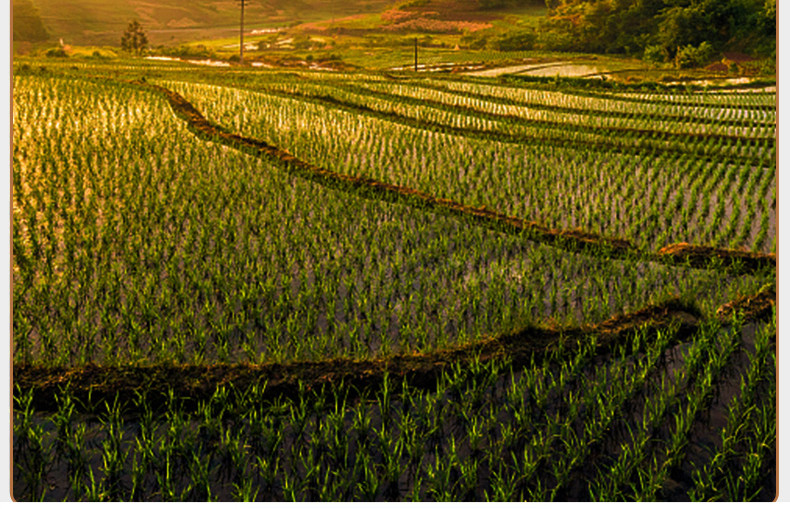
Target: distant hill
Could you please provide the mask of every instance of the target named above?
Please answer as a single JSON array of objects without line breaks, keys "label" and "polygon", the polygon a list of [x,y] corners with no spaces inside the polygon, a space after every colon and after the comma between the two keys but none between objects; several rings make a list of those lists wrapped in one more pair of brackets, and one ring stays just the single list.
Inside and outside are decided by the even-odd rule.
[{"label": "distant hill", "polygon": [[478,32],[486,32],[483,36],[500,35],[505,32],[522,29],[535,24],[536,20],[545,17],[546,9],[545,0],[402,0],[373,15],[361,15],[319,22],[304,23],[296,28],[305,32],[319,32],[363,36],[371,34],[466,34]]},{"label": "distant hill", "polygon": [[[237,0],[164,0],[160,1],[140,0],[14,0],[14,32],[16,40],[17,24],[21,25],[20,36],[30,40],[47,32],[55,40],[62,38],[66,44],[95,45],[118,45],[122,34],[129,21],[136,19],[142,24],[152,45],[171,44],[192,40],[233,35],[238,29],[239,6]],[[316,21],[339,16],[384,10],[393,0],[251,0],[245,6],[245,25],[250,27],[281,26],[300,21]],[[38,10],[38,25],[33,15]],[[37,26],[42,28],[33,30]]]},{"label": "distant hill", "polygon": [[14,20],[13,25],[13,41],[20,41],[35,42],[47,40],[50,36],[45,29],[38,10],[29,0],[13,0],[12,4]]}]

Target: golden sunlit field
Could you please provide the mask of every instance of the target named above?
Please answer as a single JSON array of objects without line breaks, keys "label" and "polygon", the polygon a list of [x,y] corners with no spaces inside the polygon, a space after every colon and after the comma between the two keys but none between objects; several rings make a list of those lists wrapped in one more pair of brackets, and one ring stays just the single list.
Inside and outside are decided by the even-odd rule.
[{"label": "golden sunlit field", "polygon": [[[13,64],[12,228],[13,498],[22,501],[769,501],[776,496],[776,88],[763,60],[727,60],[723,67],[683,69],[683,58],[702,59],[708,45],[679,49],[672,63],[539,49],[577,3],[467,2],[452,15],[444,2],[423,0],[336,10],[331,1],[288,29],[258,33],[244,61],[219,31],[149,51],[22,44]],[[114,30],[106,21],[92,26],[76,7],[60,12],[37,1],[46,31],[72,16],[87,38]],[[124,6],[167,26],[164,7],[130,2]],[[291,20],[292,12],[271,3],[254,8]],[[186,28],[206,5],[198,1],[181,24]],[[26,30],[35,33],[35,8],[27,6]],[[412,42],[422,58],[416,72],[410,63]],[[434,35],[413,39],[415,29]]]}]

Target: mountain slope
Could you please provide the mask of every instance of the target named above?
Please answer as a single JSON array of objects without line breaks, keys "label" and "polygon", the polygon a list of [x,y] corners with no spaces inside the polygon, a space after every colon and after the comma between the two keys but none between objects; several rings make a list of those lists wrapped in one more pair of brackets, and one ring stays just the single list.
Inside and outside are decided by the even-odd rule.
[{"label": "mountain slope", "polygon": [[[133,19],[138,20],[147,32],[152,45],[174,43],[203,38],[227,36],[238,30],[239,7],[237,0],[111,0],[32,0],[32,4],[39,10],[41,21],[52,37],[73,44],[99,44],[117,45],[126,26]],[[391,0],[257,0],[247,2],[245,9],[245,24],[251,28],[265,26],[281,26],[296,21],[307,21],[327,19],[332,17],[384,9]],[[31,0],[20,0],[30,4]],[[15,25],[18,17],[15,11]]]},{"label": "mountain slope", "polygon": [[42,41],[48,39],[49,35],[45,29],[38,10],[29,0],[13,0],[12,5],[14,21],[13,26],[13,40],[33,42]]}]

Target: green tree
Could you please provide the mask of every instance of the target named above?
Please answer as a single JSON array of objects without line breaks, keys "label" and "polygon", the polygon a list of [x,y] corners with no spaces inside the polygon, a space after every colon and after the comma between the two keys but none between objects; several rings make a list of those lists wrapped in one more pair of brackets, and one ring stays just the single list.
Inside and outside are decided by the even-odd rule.
[{"label": "green tree", "polygon": [[148,39],[141,25],[135,20],[130,22],[121,39],[121,45],[122,49],[135,54],[141,54],[146,48],[148,44]]},{"label": "green tree", "polygon": [[697,46],[706,41],[710,43],[715,49],[720,49],[730,42],[738,31],[742,31],[748,26],[748,33],[756,30],[750,19],[750,12],[755,10],[756,6],[741,0],[688,0],[679,2],[661,12],[658,31],[660,43],[673,55],[678,48],[690,45]]},{"label": "green tree", "polygon": [[770,55],[775,52],[776,0],[545,0],[548,10],[548,18],[539,35],[539,45],[559,50],[551,41],[568,41],[568,49],[610,53],[642,54],[650,46],[649,56],[658,56],[657,49],[669,60],[673,60],[680,49],[684,49],[683,63],[692,65],[688,57],[706,41],[713,53],[725,50],[755,52]]}]

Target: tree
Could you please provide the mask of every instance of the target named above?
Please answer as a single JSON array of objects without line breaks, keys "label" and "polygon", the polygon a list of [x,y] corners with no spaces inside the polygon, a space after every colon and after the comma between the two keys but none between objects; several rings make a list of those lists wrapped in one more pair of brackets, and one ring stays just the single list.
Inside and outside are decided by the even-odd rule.
[{"label": "tree", "polygon": [[651,59],[663,56],[668,60],[674,60],[679,48],[684,50],[681,60],[689,66],[696,58],[697,52],[703,43],[707,43],[704,53],[709,49],[715,53],[726,49],[772,55],[775,50],[775,12],[776,0],[545,0],[548,10],[548,19],[539,34],[538,44],[542,47],[558,47],[551,37],[561,36],[569,42],[567,49],[581,49],[595,52],[645,54]]},{"label": "tree", "polygon": [[147,47],[148,43],[147,37],[140,24],[135,20],[130,22],[122,37],[121,44],[122,49],[136,54],[140,54]]}]

